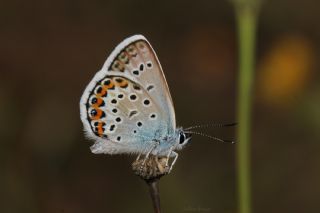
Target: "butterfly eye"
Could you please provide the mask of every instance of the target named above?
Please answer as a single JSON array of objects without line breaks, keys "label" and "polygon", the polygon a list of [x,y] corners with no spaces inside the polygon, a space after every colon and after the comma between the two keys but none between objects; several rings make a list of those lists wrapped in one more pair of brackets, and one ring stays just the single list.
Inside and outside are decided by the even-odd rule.
[{"label": "butterfly eye", "polygon": [[179,139],[179,144],[182,144],[185,140],[185,136],[183,132],[180,132]]}]

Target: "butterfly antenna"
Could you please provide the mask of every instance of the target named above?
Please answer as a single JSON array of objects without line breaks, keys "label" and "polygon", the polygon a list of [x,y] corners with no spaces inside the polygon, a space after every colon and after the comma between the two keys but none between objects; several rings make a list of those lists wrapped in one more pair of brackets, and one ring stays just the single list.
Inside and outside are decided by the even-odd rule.
[{"label": "butterfly antenna", "polygon": [[222,139],[209,135],[199,132],[189,131],[185,131],[185,133],[195,134],[198,135],[206,137],[220,142],[226,143],[230,143],[234,144],[236,142],[233,140],[228,140]]},{"label": "butterfly antenna", "polygon": [[189,130],[199,128],[207,128],[211,127],[216,128],[216,127],[218,128],[225,127],[229,127],[237,125],[237,123],[229,123],[225,124],[219,123],[215,123],[213,124],[209,124],[197,125],[186,128],[185,130]]}]

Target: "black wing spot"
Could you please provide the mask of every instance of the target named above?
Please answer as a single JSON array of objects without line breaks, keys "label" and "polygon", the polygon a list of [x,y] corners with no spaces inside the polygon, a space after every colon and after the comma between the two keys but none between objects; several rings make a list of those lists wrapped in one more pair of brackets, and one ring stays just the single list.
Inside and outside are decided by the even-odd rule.
[{"label": "black wing spot", "polygon": [[121,83],[123,82],[123,79],[121,78],[116,78],[116,80],[115,78],[116,82]]},{"label": "black wing spot", "polygon": [[114,130],[116,126],[113,124],[110,126],[110,131],[114,131]]},{"label": "black wing spot", "polygon": [[133,101],[137,99],[137,96],[135,94],[132,94],[132,96],[131,94],[129,98],[131,98],[129,99]]},{"label": "black wing spot", "polygon": [[139,75],[139,71],[137,70],[133,70],[133,74],[135,75]]},{"label": "black wing spot", "polygon": [[96,94],[98,94],[102,92],[102,87],[100,85],[96,90]]},{"label": "black wing spot", "polygon": [[136,90],[141,90],[141,88],[137,85],[133,85],[133,88]]},{"label": "black wing spot", "polygon": [[143,101],[143,104],[146,106],[150,105],[150,100],[147,99]]},{"label": "black wing spot", "polygon": [[115,108],[113,109],[112,110],[113,113],[117,113],[119,111]]},{"label": "black wing spot", "polygon": [[147,63],[147,67],[150,68],[152,67],[152,62],[150,61],[148,62]]},{"label": "black wing spot", "polygon": [[91,99],[91,104],[93,104],[97,103],[97,100],[99,100],[95,97]]},{"label": "black wing spot", "polygon": [[152,119],[155,119],[156,118],[156,114],[154,113],[150,115],[151,120]]},{"label": "black wing spot", "polygon": [[102,115],[101,115],[100,119],[105,117],[106,115],[104,111],[102,111]]},{"label": "black wing spot", "polygon": [[121,136],[118,136],[117,139],[117,141],[120,141],[121,140]]},{"label": "black wing spot", "polygon": [[110,85],[111,81],[108,79],[106,80],[105,80],[103,84],[107,86]]},{"label": "black wing spot", "polygon": [[97,111],[94,109],[92,109],[90,113],[92,117],[97,115]]},{"label": "black wing spot", "polygon": [[125,96],[123,94],[119,94],[118,97],[120,99],[121,99]]},{"label": "black wing spot", "polygon": [[119,117],[118,117],[114,120],[117,122],[121,122],[121,118]]},{"label": "black wing spot", "polygon": [[139,69],[140,71],[144,71],[144,64],[140,64]]},{"label": "black wing spot", "polygon": [[140,122],[137,122],[137,126],[140,127],[142,126],[142,122],[138,121]]},{"label": "black wing spot", "polygon": [[129,113],[129,118],[130,118],[138,113],[138,111],[134,110]]},{"label": "black wing spot", "polygon": [[117,102],[117,100],[116,99],[112,99],[111,102],[112,104],[116,104]]},{"label": "black wing spot", "polygon": [[149,91],[153,89],[154,87],[154,85],[150,85],[147,87],[147,91]]}]

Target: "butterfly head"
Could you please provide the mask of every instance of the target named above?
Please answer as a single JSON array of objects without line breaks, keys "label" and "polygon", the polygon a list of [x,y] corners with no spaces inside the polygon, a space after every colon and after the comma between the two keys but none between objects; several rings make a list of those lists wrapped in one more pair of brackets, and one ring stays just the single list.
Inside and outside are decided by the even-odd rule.
[{"label": "butterfly head", "polygon": [[191,134],[186,132],[185,132],[182,128],[177,130],[177,138],[176,136],[177,144],[176,149],[179,150],[181,150],[185,145],[189,143],[190,140],[192,135]]}]

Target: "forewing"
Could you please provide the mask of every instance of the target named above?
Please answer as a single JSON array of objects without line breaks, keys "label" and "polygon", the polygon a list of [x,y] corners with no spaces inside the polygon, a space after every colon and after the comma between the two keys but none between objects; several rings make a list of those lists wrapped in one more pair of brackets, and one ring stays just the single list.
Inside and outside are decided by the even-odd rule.
[{"label": "forewing", "polygon": [[149,94],[162,111],[166,112],[161,118],[166,124],[169,135],[176,128],[174,108],[172,100],[168,86],[159,61],[156,54],[148,41],[141,35],[136,35],[126,39],[118,45],[104,65],[103,68],[107,72],[113,71],[121,73],[139,83]]}]

